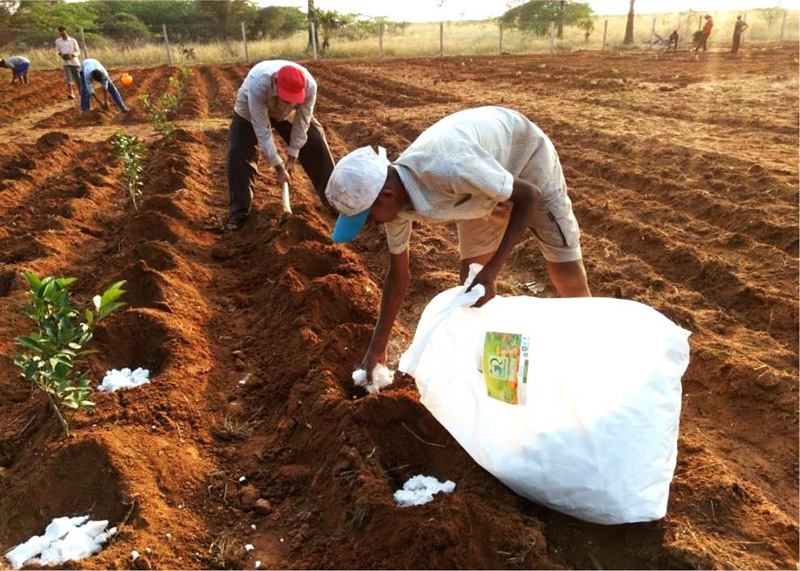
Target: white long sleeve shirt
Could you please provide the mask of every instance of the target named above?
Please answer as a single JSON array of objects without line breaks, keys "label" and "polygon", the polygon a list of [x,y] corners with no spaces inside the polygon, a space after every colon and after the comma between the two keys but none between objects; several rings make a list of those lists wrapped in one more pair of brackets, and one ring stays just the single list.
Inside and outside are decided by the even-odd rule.
[{"label": "white long sleeve shirt", "polygon": [[[317,93],[317,83],[306,68],[295,63],[282,60],[267,60],[257,64],[250,70],[238,92],[234,110],[238,115],[252,124],[260,145],[270,165],[274,167],[283,163],[273,140],[270,120],[280,121],[287,119],[294,113],[293,124],[288,151],[288,155],[296,158],[307,140],[307,133],[313,114]],[[304,74],[306,81],[306,95],[304,103],[298,105],[286,103],[279,99],[276,82],[278,70],[287,65],[296,67]]]},{"label": "white long sleeve shirt", "polygon": [[79,66],[80,62],[79,58],[80,50],[77,40],[68,36],[66,40],[60,37],[55,40],[55,47],[57,52],[61,55],[70,55],[72,58],[65,60],[62,59],[62,66]]}]

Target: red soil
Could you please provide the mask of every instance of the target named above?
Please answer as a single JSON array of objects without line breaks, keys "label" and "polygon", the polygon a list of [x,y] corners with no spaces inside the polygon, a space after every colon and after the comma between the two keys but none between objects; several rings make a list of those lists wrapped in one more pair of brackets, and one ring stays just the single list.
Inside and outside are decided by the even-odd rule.
[{"label": "red soil", "polygon": [[[75,122],[57,107],[21,140],[0,132],[0,314],[0,482],[0,551],[40,532],[51,517],[88,512],[122,529],[109,547],[80,566],[129,568],[131,549],[142,553],[137,568],[251,566],[258,558],[264,567],[521,568],[788,568],[798,560],[797,232],[797,45],[747,53],[738,60],[715,54],[700,62],[614,54],[308,63],[320,85],[318,112],[337,158],[360,144],[381,143],[395,156],[431,122],[462,107],[499,103],[520,109],[549,133],[560,152],[583,235],[584,256],[595,295],[631,298],[650,304],[692,331],[692,362],[685,376],[679,460],[666,519],[656,523],[607,527],[580,522],[517,497],[475,464],[419,403],[413,380],[404,377],[379,395],[365,396],[353,387],[349,376],[368,344],[387,260],[382,235],[372,230],[346,249],[329,243],[331,219],[320,207],[304,176],[294,185],[294,217],[279,225],[280,204],[265,166],[256,186],[255,216],[237,236],[218,233],[226,202],[226,121],[246,66],[196,67],[178,112],[181,128],[165,138],[155,138],[145,125],[128,125],[150,141],[140,210],[131,211],[108,141],[90,134],[93,125],[124,124],[106,111]],[[64,439],[44,400],[20,378],[12,363],[13,338],[30,328],[18,308],[25,298],[20,270],[79,277],[75,297],[82,302],[113,280],[127,279],[127,309],[101,325],[91,366],[94,380],[110,367],[150,367],[153,384],[127,392],[95,395],[97,411],[74,416],[72,438]],[[457,283],[455,231],[448,226],[417,229],[412,248],[414,283],[390,348],[393,363],[409,341],[420,312],[435,293]],[[421,508],[398,509],[391,493],[417,472],[455,480],[456,492]],[[541,258],[529,237],[517,249],[499,284],[500,293],[521,293],[521,282],[548,283]],[[39,112],[46,101],[1,91],[0,98],[15,114]],[[134,88],[159,96],[165,69],[141,70]],[[271,505],[258,514],[251,505],[259,496]]]}]

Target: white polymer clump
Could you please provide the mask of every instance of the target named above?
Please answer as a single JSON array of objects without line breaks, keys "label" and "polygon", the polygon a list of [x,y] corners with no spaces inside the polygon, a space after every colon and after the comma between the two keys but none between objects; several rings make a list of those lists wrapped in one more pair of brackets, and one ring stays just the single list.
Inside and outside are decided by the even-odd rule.
[{"label": "white polymer clump", "polygon": [[118,390],[137,387],[149,383],[149,369],[138,368],[133,371],[127,367],[121,370],[113,369],[106,372],[101,384],[97,387],[99,391],[110,392],[114,392]]},{"label": "white polymer clump", "polygon": [[374,367],[372,377],[373,384],[368,384],[366,370],[361,368],[352,373],[352,378],[356,386],[363,387],[371,394],[377,393],[383,388],[392,384],[394,379],[394,372],[389,369],[384,365],[379,363]]},{"label": "white polymer clump", "polygon": [[6,552],[5,557],[10,563],[13,569],[19,569],[27,564],[39,566],[57,565],[70,561],[76,561],[97,553],[101,550],[103,546],[117,531],[115,526],[107,530],[108,520],[89,521],[89,515],[78,517],[64,517],[56,518],[47,526],[43,535],[35,536]]},{"label": "white polymer clump", "polygon": [[417,475],[406,481],[402,489],[395,492],[394,497],[397,504],[401,507],[407,507],[425,504],[433,500],[433,495],[440,492],[451,493],[454,491],[456,484],[449,480],[441,482],[434,477],[430,476]]}]

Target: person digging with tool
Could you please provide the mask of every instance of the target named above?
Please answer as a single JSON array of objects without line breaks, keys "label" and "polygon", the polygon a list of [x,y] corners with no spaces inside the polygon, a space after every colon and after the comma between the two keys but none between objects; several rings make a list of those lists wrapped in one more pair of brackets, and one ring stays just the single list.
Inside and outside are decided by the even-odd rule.
[{"label": "person digging with tool", "polygon": [[58,26],[59,36],[55,41],[55,45],[56,51],[61,59],[64,71],[68,89],[68,99],[74,99],[73,89],[73,85],[78,85],[80,91],[80,59],[79,61],[80,49],[77,40],[69,36],[64,26]]},{"label": "person digging with tool", "polygon": [[702,28],[701,33],[698,37],[698,41],[695,47],[695,52],[698,52],[702,48],[703,53],[707,51],[707,42],[713,28],[714,23],[712,17],[709,15],[704,15],[705,22]]},{"label": "person digging with tool", "polygon": [[31,62],[26,58],[22,56],[13,56],[7,59],[0,59],[0,67],[8,68],[12,70],[12,79],[11,83],[16,83],[18,80],[20,84],[27,84],[27,73]]},{"label": "person digging with tool", "polygon": [[[249,216],[252,200],[252,187],[257,171],[256,166],[259,146],[264,153],[270,166],[274,168],[278,187],[292,181],[296,160],[300,162],[324,205],[324,191],[335,164],[322,127],[313,115],[317,93],[317,83],[305,68],[293,62],[278,60],[267,60],[259,63],[250,70],[238,92],[229,132],[228,169],[229,201],[229,215],[225,228],[234,232],[242,227]],[[272,136],[273,127],[288,145],[286,161],[281,158]]]},{"label": "person digging with tool", "polygon": [[389,271],[384,281],[378,321],[362,365],[370,378],[376,364],[386,364],[386,349],[393,325],[410,284],[409,246],[413,222],[438,223],[456,222],[460,249],[460,279],[464,282],[471,262],[483,265],[470,287],[482,283],[487,293],[475,304],[480,307],[494,297],[496,279],[509,255],[527,228],[531,228],[545,259],[550,278],[561,297],[590,296],[580,245],[580,231],[574,214],[557,152],[549,138],[533,123],[520,113],[507,108],[487,106],[457,112],[442,119],[424,131],[393,164],[388,161],[382,148],[376,153],[370,145],[347,154],[336,166],[326,187],[326,195],[331,205],[340,213],[332,234],[333,241],[343,243],[354,239],[366,223],[384,224],[390,256]]},{"label": "person digging with tool", "polygon": [[[105,109],[109,108],[108,98],[108,94],[111,93],[113,99],[118,108],[124,113],[130,111],[125,105],[119,92],[111,80],[107,71],[101,63],[95,59],[86,59],[81,63],[80,80],[81,112],[89,111],[92,97]],[[99,82],[103,89],[103,101],[97,96],[94,90],[94,82]]]}]

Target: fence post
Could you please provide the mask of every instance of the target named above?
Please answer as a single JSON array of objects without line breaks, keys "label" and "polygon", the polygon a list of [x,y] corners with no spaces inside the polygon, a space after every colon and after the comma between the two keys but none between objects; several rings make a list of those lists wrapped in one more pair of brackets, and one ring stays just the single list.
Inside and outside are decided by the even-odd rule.
[{"label": "fence post", "polygon": [[602,45],[602,50],[604,51],[606,50],[607,42],[606,44],[607,35],[608,21],[607,18],[604,22],[604,27]]},{"label": "fence post", "polygon": [[311,37],[312,51],[313,59],[317,60],[317,49],[316,36],[315,23],[312,21],[309,23],[311,31]]},{"label": "fence post", "polygon": [[701,30],[702,28],[702,15],[699,15],[698,18],[698,28],[696,29]]},{"label": "fence post", "polygon": [[384,29],[384,22],[380,22],[379,25],[378,35],[379,51],[379,57],[382,58],[384,57],[383,39]]},{"label": "fence post", "polygon": [[242,38],[244,53],[246,63],[249,63],[249,56],[247,39],[245,23],[241,21],[241,26]]},{"label": "fence post", "polygon": [[500,22],[499,25],[499,49],[498,54],[501,55],[503,54],[503,33],[504,31],[502,22]]},{"label": "fence post", "polygon": [[784,35],[787,16],[787,14],[788,10],[784,10],[783,13],[781,28],[780,35],[780,41],[783,42],[784,40]]},{"label": "fence post", "polygon": [[549,29],[548,27],[549,43],[549,51],[551,55],[555,53],[554,44],[554,39],[553,34],[554,22],[550,22]]},{"label": "fence post", "polygon": [[650,43],[652,47],[655,38],[656,22],[657,18],[655,16],[653,19],[651,34]]},{"label": "fence post", "polygon": [[84,59],[85,59],[89,58],[88,51],[85,39],[84,31],[83,26],[79,28],[81,39],[82,47],[84,55]]},{"label": "fence post", "polygon": [[168,37],[166,24],[162,24],[162,28],[165,48],[167,55],[168,62],[171,66],[173,64],[173,60],[172,56],[169,42]]},{"label": "fence post", "polygon": [[442,20],[440,23],[440,57],[444,57],[444,44],[443,40],[444,32],[444,23]]}]

